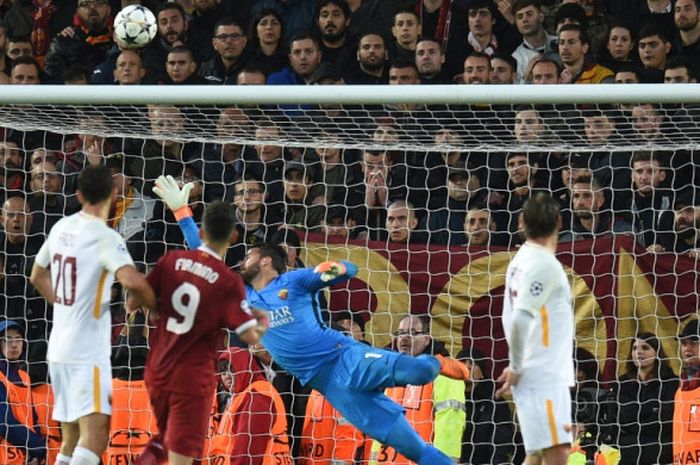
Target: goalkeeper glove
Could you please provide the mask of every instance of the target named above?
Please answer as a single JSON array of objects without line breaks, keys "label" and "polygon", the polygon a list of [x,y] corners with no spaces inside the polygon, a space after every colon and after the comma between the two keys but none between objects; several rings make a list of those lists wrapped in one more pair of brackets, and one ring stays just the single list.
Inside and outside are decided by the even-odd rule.
[{"label": "goalkeeper glove", "polygon": [[314,272],[321,274],[320,279],[324,282],[328,282],[340,276],[345,274],[347,268],[342,263],[331,261],[325,261],[315,267]]},{"label": "goalkeeper glove", "polygon": [[189,194],[194,185],[190,182],[186,183],[180,188],[176,180],[171,175],[165,176],[161,175],[156,180],[153,192],[164,201],[170,210],[174,213],[175,217],[178,221],[184,217],[192,216],[192,212],[188,206]]}]

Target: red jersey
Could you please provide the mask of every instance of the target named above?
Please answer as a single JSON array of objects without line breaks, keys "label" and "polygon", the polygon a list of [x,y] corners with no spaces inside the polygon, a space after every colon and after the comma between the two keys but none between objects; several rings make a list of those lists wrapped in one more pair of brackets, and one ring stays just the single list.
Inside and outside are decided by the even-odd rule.
[{"label": "red jersey", "polygon": [[223,348],[225,332],[221,328],[232,328],[239,334],[258,323],[249,312],[245,299],[245,288],[241,277],[229,269],[210,249],[203,246],[199,250],[171,252],[162,257],[146,278],[159,298],[159,320],[155,329],[150,332],[150,350],[146,364],[145,379],[150,388],[157,387],[168,391],[199,396],[209,395],[215,390],[218,350]]}]

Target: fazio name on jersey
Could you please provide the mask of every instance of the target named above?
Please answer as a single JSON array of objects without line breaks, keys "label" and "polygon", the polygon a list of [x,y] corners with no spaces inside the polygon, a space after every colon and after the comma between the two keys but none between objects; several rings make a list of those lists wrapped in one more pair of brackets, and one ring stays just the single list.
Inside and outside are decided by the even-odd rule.
[{"label": "fazio name on jersey", "polygon": [[282,326],[291,323],[294,319],[288,306],[284,306],[268,312],[269,324],[269,328],[272,328]]},{"label": "fazio name on jersey", "polygon": [[215,283],[219,279],[219,274],[210,267],[187,258],[178,258],[175,263],[175,271],[184,271],[200,277],[211,284]]}]

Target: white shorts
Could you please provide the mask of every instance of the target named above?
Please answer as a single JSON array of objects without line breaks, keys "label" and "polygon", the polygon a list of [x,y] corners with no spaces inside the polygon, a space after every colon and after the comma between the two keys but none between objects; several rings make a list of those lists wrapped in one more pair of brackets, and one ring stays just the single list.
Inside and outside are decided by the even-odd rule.
[{"label": "white shorts", "polygon": [[566,432],[563,425],[572,425],[572,403],[570,389],[565,386],[529,388],[523,388],[515,386],[512,390],[518,421],[521,431],[526,452],[529,456],[556,445],[574,442],[572,431]]},{"label": "white shorts", "polygon": [[55,399],[52,418],[61,422],[75,422],[80,418],[92,413],[99,413],[111,415],[111,390],[112,386],[111,367],[109,362],[95,365],[81,364],[68,364],[53,362],[49,362],[49,370]]}]

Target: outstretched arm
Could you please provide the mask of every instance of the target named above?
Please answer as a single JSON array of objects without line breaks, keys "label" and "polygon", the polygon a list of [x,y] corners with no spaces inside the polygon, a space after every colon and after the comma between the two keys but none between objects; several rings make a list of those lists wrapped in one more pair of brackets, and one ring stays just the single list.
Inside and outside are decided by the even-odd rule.
[{"label": "outstretched arm", "polygon": [[202,244],[198,228],[192,217],[192,212],[188,205],[189,193],[193,187],[193,183],[186,183],[181,189],[176,181],[171,175],[165,176],[161,175],[156,180],[153,192],[165,202],[168,208],[172,211],[185,238],[187,245],[190,249],[196,249]]},{"label": "outstretched arm", "polygon": [[346,261],[327,261],[321,263],[313,269],[309,268],[288,272],[289,275],[294,277],[299,285],[311,292],[317,291],[324,287],[328,287],[352,278],[357,274],[358,270],[357,266],[350,262]]}]

